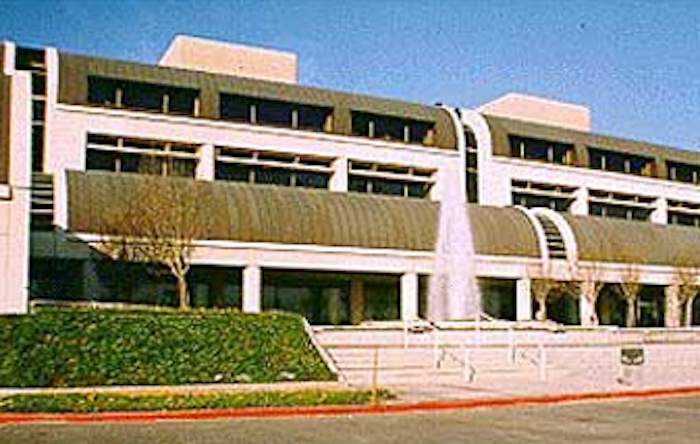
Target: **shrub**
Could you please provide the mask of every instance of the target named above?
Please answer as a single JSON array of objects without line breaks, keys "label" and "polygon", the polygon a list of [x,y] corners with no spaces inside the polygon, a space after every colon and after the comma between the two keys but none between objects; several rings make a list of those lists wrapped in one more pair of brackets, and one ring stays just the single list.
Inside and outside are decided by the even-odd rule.
[{"label": "shrub", "polygon": [[69,309],[43,309],[33,315],[0,316],[0,386],[19,387],[39,386],[46,387],[145,384],[164,384],[171,385],[195,383],[271,382],[282,380],[328,380],[334,378],[306,335],[299,315],[276,312],[257,314],[245,314],[235,311],[204,311],[182,312],[129,311],[125,312]]}]

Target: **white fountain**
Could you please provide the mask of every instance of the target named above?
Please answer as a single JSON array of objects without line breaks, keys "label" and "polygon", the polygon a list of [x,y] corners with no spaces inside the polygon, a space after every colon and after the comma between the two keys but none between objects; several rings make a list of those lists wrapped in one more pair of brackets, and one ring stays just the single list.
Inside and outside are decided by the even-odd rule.
[{"label": "white fountain", "polygon": [[443,180],[444,186],[440,201],[439,220],[435,251],[435,270],[429,281],[429,295],[428,314],[430,319],[435,321],[448,320],[476,319],[481,311],[480,295],[476,279],[474,243],[466,200],[466,181],[465,177],[466,159],[466,144],[464,138],[462,122],[453,110],[445,108],[451,116],[457,129],[457,143],[460,154],[460,168],[455,171],[450,171],[449,180]]}]

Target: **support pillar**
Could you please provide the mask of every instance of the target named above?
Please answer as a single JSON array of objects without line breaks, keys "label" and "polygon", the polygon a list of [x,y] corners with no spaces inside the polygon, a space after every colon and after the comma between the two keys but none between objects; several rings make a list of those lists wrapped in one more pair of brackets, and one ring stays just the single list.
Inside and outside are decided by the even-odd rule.
[{"label": "support pillar", "polygon": [[419,282],[417,273],[413,272],[402,274],[400,283],[401,291],[401,320],[414,320],[418,318],[419,294]]},{"label": "support pillar", "polygon": [[364,319],[364,284],[361,280],[355,279],[350,282],[350,320],[351,324],[356,325],[360,324]]},{"label": "support pillar", "polygon": [[331,191],[344,192],[348,192],[348,158],[341,156],[335,160],[332,164],[333,173],[329,184],[329,188]]},{"label": "support pillar", "polygon": [[664,225],[668,223],[668,203],[665,197],[659,197],[654,204],[654,210],[652,211],[650,219],[652,223]]},{"label": "support pillar", "polygon": [[595,305],[592,301],[597,283],[595,282],[583,282],[580,284],[579,307],[579,314],[580,324],[583,326],[592,326],[597,324],[596,319],[596,309]]},{"label": "support pillar", "polygon": [[532,282],[531,279],[520,279],[516,281],[516,319],[519,321],[526,321],[532,319],[532,305],[531,286]]},{"label": "support pillar", "polygon": [[215,150],[212,144],[206,144],[199,147],[199,160],[196,171],[196,179],[202,180],[213,181],[215,178]]},{"label": "support pillar", "polygon": [[681,311],[679,301],[679,294],[680,288],[676,283],[665,287],[665,296],[664,325],[667,327],[674,327],[676,328],[681,326]]},{"label": "support pillar", "polygon": [[570,207],[571,214],[578,215],[589,215],[588,207],[589,193],[587,187],[580,187],[573,193],[574,199]]},{"label": "support pillar", "polygon": [[261,268],[257,265],[247,265],[243,271],[243,290],[242,311],[248,313],[259,313],[261,310],[261,297],[262,289]]}]

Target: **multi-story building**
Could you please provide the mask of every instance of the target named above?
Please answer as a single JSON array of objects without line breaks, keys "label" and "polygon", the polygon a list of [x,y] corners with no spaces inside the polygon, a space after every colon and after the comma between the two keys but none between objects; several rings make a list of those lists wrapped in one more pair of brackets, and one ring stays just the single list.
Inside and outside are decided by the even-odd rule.
[{"label": "multi-story building", "polygon": [[96,248],[107,236],[105,227],[111,214],[135,200],[134,190],[147,174],[160,176],[163,184],[187,187],[195,182],[208,204],[200,210],[209,224],[196,243],[188,279],[194,306],[234,306],[250,312],[274,308],[299,311],[316,323],[356,323],[370,319],[459,319],[483,312],[507,320],[533,319],[533,283],[549,280],[579,282],[574,291],[553,292],[548,301],[550,318],[566,323],[590,323],[595,312],[602,324],[624,324],[626,308],[614,284],[625,281],[642,285],[634,306],[640,326],[664,325],[664,311],[685,309],[700,323],[700,303],[677,304],[681,278],[700,277],[700,153],[598,135],[590,131],[590,114],[587,108],[513,93],[473,111],[415,104],[298,85],[296,55],[178,36],[157,66],[66,54],[53,48],[29,49],[6,41],[0,48],[0,312],[24,312],[32,299],[79,299],[170,304],[175,302],[175,286],[167,275],[152,274],[144,266],[113,261]]}]

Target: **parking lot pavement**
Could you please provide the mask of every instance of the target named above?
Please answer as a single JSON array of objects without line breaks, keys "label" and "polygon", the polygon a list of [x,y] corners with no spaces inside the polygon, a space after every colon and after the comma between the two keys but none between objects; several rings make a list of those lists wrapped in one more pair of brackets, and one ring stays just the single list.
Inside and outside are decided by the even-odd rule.
[{"label": "parking lot pavement", "polygon": [[0,444],[85,443],[127,443],[131,444],[150,443],[205,443],[209,444],[228,443],[353,443],[383,442],[388,443],[436,443],[455,442],[484,443],[522,443],[526,442],[551,443],[628,443],[641,444],[652,443],[697,444],[700,440],[700,396],[604,401],[493,408],[440,412],[300,418],[205,420],[131,423],[51,424],[28,424],[8,425],[0,428]]}]

